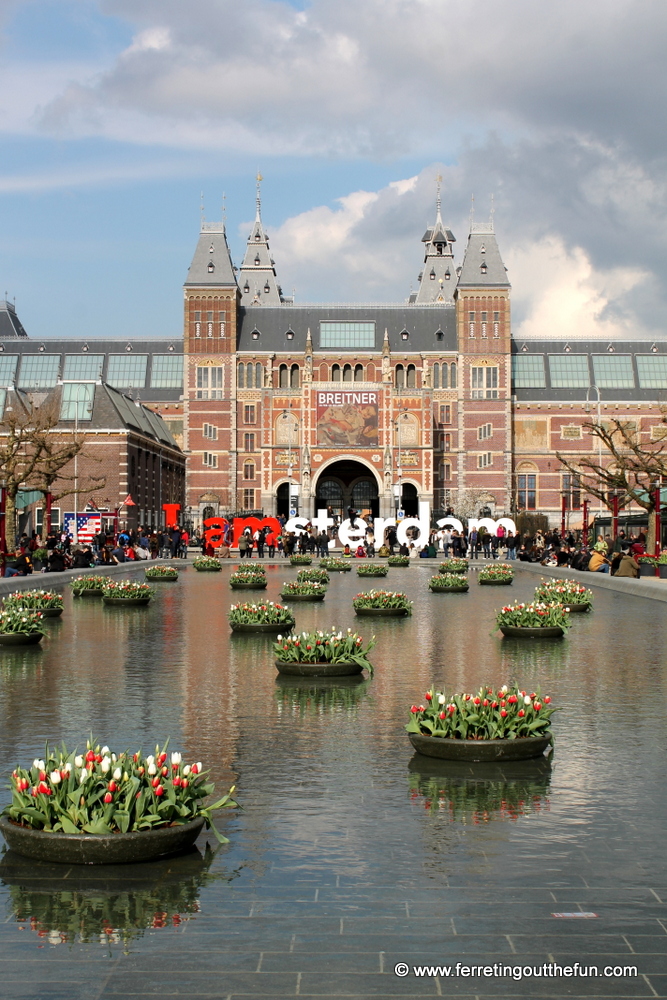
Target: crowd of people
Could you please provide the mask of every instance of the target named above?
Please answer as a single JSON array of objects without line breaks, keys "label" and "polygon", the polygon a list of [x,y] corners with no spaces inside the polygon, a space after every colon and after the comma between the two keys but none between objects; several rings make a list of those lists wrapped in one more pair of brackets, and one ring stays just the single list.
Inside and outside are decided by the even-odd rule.
[{"label": "crowd of people", "polygon": [[64,531],[52,532],[45,540],[34,531],[30,537],[24,533],[21,537],[14,556],[5,555],[4,577],[31,575],[35,569],[36,553],[46,553],[46,559],[40,559],[41,567],[44,572],[62,572],[67,569],[88,569],[95,566],[116,565],[121,563],[161,558],[186,558],[189,541],[188,531],[177,527],[153,531],[144,525],[136,529],[124,530],[117,533],[101,532],[93,536],[90,542],[76,542],[72,534]]}]

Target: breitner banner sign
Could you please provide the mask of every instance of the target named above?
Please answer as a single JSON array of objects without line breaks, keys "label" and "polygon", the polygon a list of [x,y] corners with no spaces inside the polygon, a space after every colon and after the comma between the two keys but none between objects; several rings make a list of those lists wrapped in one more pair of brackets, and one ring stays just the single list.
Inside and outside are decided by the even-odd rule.
[{"label": "breitner banner sign", "polygon": [[381,391],[321,391],[316,393],[317,413],[317,442],[319,446],[375,448],[378,444],[378,415],[381,402]]}]

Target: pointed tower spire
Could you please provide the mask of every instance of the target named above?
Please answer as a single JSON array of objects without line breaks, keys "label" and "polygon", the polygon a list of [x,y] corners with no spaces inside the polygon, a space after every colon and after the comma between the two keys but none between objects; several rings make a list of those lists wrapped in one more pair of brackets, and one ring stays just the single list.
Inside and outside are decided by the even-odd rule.
[{"label": "pointed tower spire", "polygon": [[239,285],[242,296],[242,306],[259,305],[279,306],[282,301],[281,290],[277,283],[274,263],[270,255],[268,236],[264,231],[261,216],[261,189],[262,175],[258,172],[256,179],[256,217],[247,244],[246,252],[239,274]]},{"label": "pointed tower spire", "polygon": [[441,211],[441,191],[442,177],[439,173],[436,179],[436,219],[433,227],[427,229],[421,240],[425,245],[424,268],[420,276],[418,290],[410,296],[410,301],[416,304],[452,304],[456,280],[453,258],[453,245],[455,238],[451,231],[443,225]]}]

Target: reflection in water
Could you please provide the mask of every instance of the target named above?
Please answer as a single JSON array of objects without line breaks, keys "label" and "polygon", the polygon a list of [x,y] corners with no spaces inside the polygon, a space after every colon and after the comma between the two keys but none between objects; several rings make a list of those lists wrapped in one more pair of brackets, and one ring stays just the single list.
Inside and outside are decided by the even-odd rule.
[{"label": "reflection in water", "polygon": [[276,677],[276,697],[279,714],[290,713],[294,718],[308,714],[325,715],[352,714],[360,702],[367,696],[371,683],[360,675],[347,678],[338,678],[310,680],[298,677]]},{"label": "reflection in water", "polygon": [[456,761],[430,760],[416,753],[409,763],[409,784],[411,801],[431,814],[436,814],[449,822],[475,826],[495,821],[516,821],[521,817],[550,810],[548,794],[551,778],[551,759],[543,757],[534,760],[499,763],[479,763],[471,765]]},{"label": "reflection in water", "polygon": [[68,867],[61,865],[35,862],[8,850],[0,864],[0,882],[9,888],[8,905],[11,914],[19,925],[26,926],[50,944],[100,943],[108,945],[126,944],[150,929],[177,928],[200,912],[199,890],[215,880],[231,881],[239,873],[209,872],[215,853],[207,847],[204,856],[196,849],[183,856],[145,864],[122,866]]}]

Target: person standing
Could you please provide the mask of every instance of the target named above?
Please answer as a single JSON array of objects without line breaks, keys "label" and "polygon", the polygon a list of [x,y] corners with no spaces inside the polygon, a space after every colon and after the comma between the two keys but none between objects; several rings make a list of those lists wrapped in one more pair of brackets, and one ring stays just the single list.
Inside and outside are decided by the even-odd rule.
[{"label": "person standing", "polygon": [[275,533],[270,529],[269,529],[265,537],[265,543],[267,547],[268,551],[268,558],[273,559],[275,555],[276,539]]},{"label": "person standing", "polygon": [[244,531],[239,538],[238,543],[239,559],[245,559],[248,548],[248,536]]},{"label": "person standing", "polygon": [[257,549],[258,558],[263,560],[264,556],[264,550],[266,534],[266,530],[267,529],[263,528],[256,532],[256,536],[255,538]]}]

